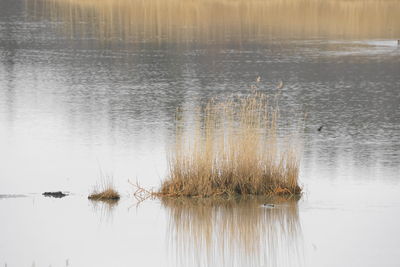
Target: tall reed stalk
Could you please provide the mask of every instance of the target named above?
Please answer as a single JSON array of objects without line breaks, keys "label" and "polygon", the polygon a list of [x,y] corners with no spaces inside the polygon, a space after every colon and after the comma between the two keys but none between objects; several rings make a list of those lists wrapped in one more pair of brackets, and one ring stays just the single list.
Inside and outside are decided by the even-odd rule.
[{"label": "tall reed stalk", "polygon": [[279,118],[279,110],[276,104],[270,104],[271,100],[266,94],[255,92],[246,97],[233,98],[220,102],[212,100],[203,108],[199,108],[194,118],[194,128],[188,127],[193,124],[185,122],[181,113],[177,113],[176,141],[169,157],[169,175],[162,185],[159,194],[165,196],[177,196],[202,197],[232,195],[263,195],[276,194],[288,196],[301,193],[301,189],[298,183],[299,169],[299,163],[298,152],[295,148],[291,135],[284,137],[278,137],[277,127]]}]

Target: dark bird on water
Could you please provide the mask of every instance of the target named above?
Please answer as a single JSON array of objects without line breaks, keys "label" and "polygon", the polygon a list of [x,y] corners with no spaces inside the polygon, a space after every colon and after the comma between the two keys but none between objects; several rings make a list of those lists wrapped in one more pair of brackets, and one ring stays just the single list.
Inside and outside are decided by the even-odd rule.
[{"label": "dark bird on water", "polygon": [[265,203],[264,202],[263,207],[271,208],[274,208],[276,206],[274,204]]},{"label": "dark bird on water", "polygon": [[324,126],[322,124],[318,129],[319,133],[323,128]]}]

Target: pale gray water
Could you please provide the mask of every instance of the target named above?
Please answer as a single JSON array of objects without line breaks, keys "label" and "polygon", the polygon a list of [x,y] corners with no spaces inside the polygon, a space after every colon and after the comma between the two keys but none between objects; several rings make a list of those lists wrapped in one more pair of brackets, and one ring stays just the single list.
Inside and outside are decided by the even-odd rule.
[{"label": "pale gray water", "polygon": [[[0,265],[15,266],[234,266],[400,266],[400,243],[398,226],[400,218],[400,50],[394,40],[272,39],[268,42],[218,45],[201,44],[181,46],[158,44],[131,45],[75,36],[71,38],[59,29],[62,22],[52,21],[32,13],[22,0],[0,0]],[[304,153],[300,176],[306,192],[298,204],[290,209],[278,206],[272,211],[252,206],[254,220],[239,220],[234,214],[243,212],[239,206],[208,211],[202,221],[183,207],[181,220],[177,222],[173,215],[174,209],[157,201],[147,201],[137,208],[129,194],[133,191],[127,180],[138,181],[146,187],[158,187],[166,172],[166,150],[173,133],[174,113],[177,107],[190,108],[213,97],[249,92],[250,85],[259,75],[262,79],[261,91],[276,93],[275,85],[283,80],[281,107],[284,116],[290,117],[308,114],[304,138]],[[108,209],[101,205],[95,206],[85,198],[99,178],[99,169],[112,175],[119,191],[126,195],[119,204]],[[57,190],[70,191],[72,195],[62,199],[43,198],[41,192]],[[223,225],[236,225],[239,230],[219,235]],[[208,237],[215,241],[199,248],[193,244]],[[242,248],[242,243],[255,245]],[[278,227],[289,220],[291,224]],[[322,132],[316,131],[323,124]]]}]

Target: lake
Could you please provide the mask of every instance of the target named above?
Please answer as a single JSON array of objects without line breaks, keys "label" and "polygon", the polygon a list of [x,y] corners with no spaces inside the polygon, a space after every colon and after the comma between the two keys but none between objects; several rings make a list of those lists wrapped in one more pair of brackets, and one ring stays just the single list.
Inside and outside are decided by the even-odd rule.
[{"label": "lake", "polygon": [[[399,266],[400,178],[400,45],[400,2],[393,0],[297,0],[203,0],[148,0],[0,0],[0,266],[336,266]],[[282,129],[288,129],[300,118],[304,118],[304,129],[301,133],[302,154],[299,179],[304,191],[302,198],[286,201],[256,197],[222,201],[200,200],[149,199],[140,203],[133,197],[134,188],[128,181],[150,188],[158,188],[167,174],[167,156],[175,135],[175,111],[182,108],[189,117],[199,105],[204,105],[209,99],[249,94],[259,76],[258,90],[267,94],[279,94],[279,106],[283,120]],[[97,203],[86,199],[103,174],[110,176],[122,197],[118,203]],[[41,196],[44,191],[69,191],[69,196],[59,199]],[[273,208],[262,206],[267,200],[275,203]]]}]

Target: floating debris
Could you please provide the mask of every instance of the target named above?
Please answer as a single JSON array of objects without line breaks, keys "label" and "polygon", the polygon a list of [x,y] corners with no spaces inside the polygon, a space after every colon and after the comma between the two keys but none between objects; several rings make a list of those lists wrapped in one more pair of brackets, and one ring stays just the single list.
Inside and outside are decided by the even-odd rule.
[{"label": "floating debris", "polygon": [[42,195],[46,197],[47,197],[61,198],[66,196],[69,195],[60,191],[56,191],[58,192],[44,192]]},{"label": "floating debris", "polygon": [[27,197],[26,195],[18,194],[0,194],[0,199],[12,198],[16,198]]}]

